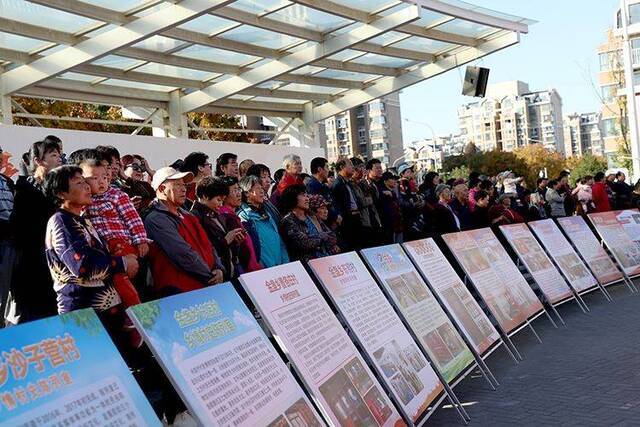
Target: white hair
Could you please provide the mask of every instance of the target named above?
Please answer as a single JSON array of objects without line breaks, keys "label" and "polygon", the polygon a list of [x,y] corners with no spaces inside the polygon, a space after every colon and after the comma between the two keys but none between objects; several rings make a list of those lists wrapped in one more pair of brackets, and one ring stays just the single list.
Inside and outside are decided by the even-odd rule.
[{"label": "white hair", "polygon": [[296,162],[301,162],[301,160],[300,156],[293,154],[288,154],[283,157],[283,168],[286,170]]}]

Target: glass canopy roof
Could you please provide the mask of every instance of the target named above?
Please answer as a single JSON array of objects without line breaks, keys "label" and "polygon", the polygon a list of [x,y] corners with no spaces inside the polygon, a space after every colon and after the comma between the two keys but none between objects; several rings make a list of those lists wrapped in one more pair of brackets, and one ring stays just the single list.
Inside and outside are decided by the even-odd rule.
[{"label": "glass canopy roof", "polygon": [[0,0],[0,81],[3,95],[51,96],[51,88],[58,89],[55,96],[87,102],[95,92],[97,102],[111,102],[115,105],[156,104],[165,109],[177,90],[184,112],[210,110],[216,106],[257,111],[265,109],[276,115],[280,111],[288,117],[298,104],[302,115],[305,104],[326,113],[352,107],[351,103],[379,97],[519,42],[520,34],[527,33],[531,21],[456,0],[240,0],[231,1],[210,0],[210,5],[182,7],[180,1],[145,0]]}]

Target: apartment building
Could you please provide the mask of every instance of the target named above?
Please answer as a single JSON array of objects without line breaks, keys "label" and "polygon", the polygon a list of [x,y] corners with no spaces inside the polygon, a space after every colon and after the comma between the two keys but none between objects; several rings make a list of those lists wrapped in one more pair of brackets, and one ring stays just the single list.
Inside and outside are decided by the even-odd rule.
[{"label": "apartment building", "polygon": [[558,92],[554,89],[531,92],[528,84],[520,81],[512,81],[489,85],[486,97],[479,101],[463,105],[458,112],[459,123],[462,136],[484,151],[496,150],[511,151],[524,146],[538,143],[553,151],[564,152],[564,140],[562,106],[562,100]]},{"label": "apartment building", "polygon": [[566,116],[564,120],[564,131],[565,153],[566,157],[577,156],[582,156],[586,154],[591,154],[599,156],[604,156],[604,141],[602,135],[602,126],[601,113],[592,112],[590,113],[574,113]]},{"label": "apartment building", "polygon": [[402,137],[402,130],[399,94],[394,93],[339,114],[324,121],[324,131],[326,138],[327,157],[330,162],[334,162],[341,157],[360,157],[366,160],[376,158],[386,165],[390,165],[403,157],[404,151]]}]

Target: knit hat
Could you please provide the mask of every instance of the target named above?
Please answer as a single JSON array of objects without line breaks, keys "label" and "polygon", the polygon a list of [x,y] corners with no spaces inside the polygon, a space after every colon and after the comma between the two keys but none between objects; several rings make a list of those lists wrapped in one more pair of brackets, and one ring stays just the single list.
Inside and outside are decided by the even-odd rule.
[{"label": "knit hat", "polygon": [[325,206],[325,207],[329,205],[328,201],[321,195],[317,194],[313,195],[309,195],[309,209],[314,212],[315,212],[322,207]]}]

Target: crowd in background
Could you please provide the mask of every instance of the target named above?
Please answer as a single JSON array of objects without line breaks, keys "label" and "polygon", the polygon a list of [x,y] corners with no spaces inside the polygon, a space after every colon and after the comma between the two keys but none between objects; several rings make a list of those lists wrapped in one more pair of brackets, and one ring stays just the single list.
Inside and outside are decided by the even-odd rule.
[{"label": "crowd in background", "polygon": [[[582,176],[572,188],[568,171],[553,179],[540,178],[533,184],[509,171],[491,177],[472,172],[466,179],[443,179],[436,171],[417,178],[413,165],[404,163],[396,168],[387,168],[377,159],[341,158],[332,166],[325,158],[315,158],[306,166],[297,155],[285,155],[281,169],[272,171],[265,165],[226,152],[214,160],[197,151],[155,171],[141,155],[120,153],[109,145],[78,150],[65,156],[62,140],[52,136],[34,143],[23,157],[17,182],[0,175],[0,309],[8,326],[83,308],[94,308],[130,364],[136,364],[136,351],[143,342],[123,310],[131,305],[232,280],[245,273],[297,260],[307,260],[362,248],[395,243],[447,233],[534,220],[640,206],[640,186],[630,187],[624,174]],[[166,411],[172,404],[165,402],[160,405]]]}]

